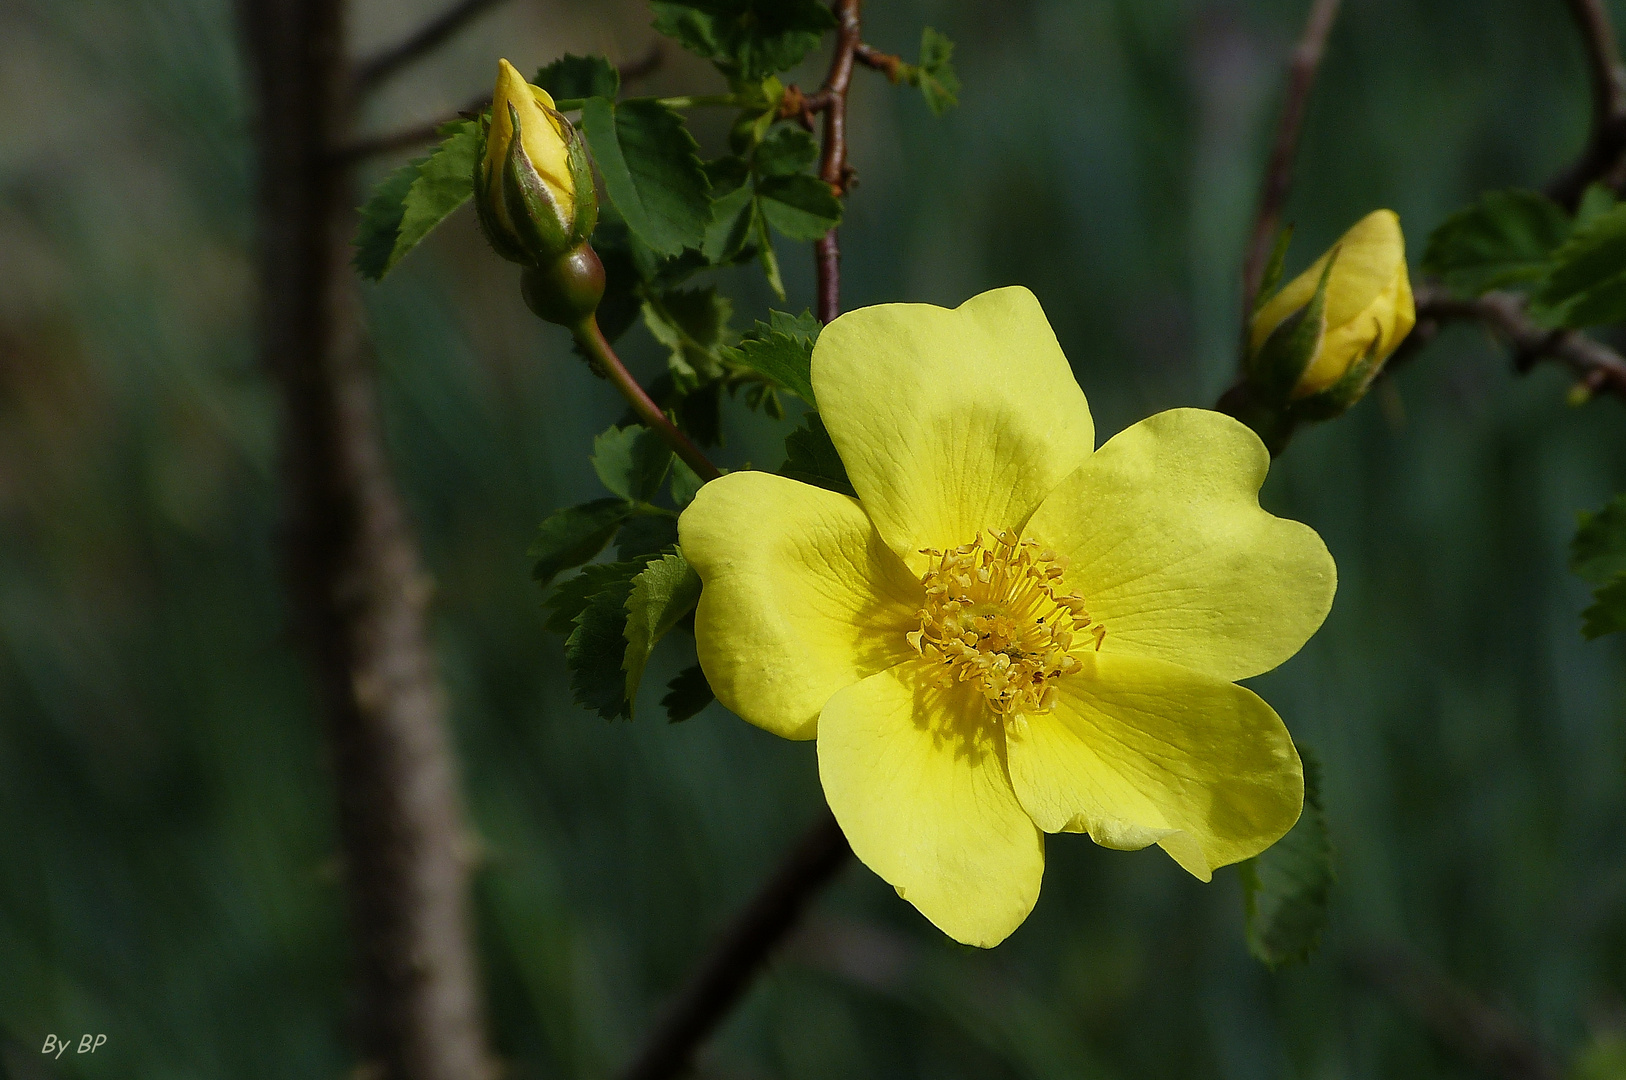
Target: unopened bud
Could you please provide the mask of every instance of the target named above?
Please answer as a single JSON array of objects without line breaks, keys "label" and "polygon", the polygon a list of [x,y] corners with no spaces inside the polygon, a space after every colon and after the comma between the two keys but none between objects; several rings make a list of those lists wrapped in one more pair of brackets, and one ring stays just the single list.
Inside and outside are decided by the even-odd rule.
[{"label": "unopened bud", "polygon": [[1268,397],[1285,390],[1287,401],[1306,403],[1317,416],[1335,415],[1362,397],[1384,362],[1414,327],[1415,313],[1399,219],[1392,211],[1379,210],[1358,221],[1324,256],[1259,307],[1249,328],[1249,381]]},{"label": "unopened bud", "polygon": [[587,150],[580,136],[541,88],[528,84],[512,65],[501,59],[491,112],[475,177],[476,204],[482,229],[495,250],[506,259],[535,267],[549,266],[587,240],[596,224],[597,204]]}]

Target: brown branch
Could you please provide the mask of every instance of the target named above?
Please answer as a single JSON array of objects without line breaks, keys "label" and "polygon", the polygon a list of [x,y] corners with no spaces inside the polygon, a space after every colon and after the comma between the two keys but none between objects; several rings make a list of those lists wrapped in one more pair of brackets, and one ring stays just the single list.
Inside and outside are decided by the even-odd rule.
[{"label": "brown branch", "polygon": [[1501,1080],[1558,1080],[1562,1072],[1555,1060],[1520,1020],[1484,1001],[1395,948],[1374,948],[1352,956],[1348,963],[1352,975],[1388,996],[1415,1017],[1434,1037],[1468,1063]]},{"label": "brown branch", "polygon": [[1537,325],[1527,314],[1524,298],[1514,293],[1490,292],[1476,299],[1457,298],[1441,286],[1421,285],[1416,290],[1417,326],[1413,333],[1419,346],[1427,342],[1442,324],[1454,321],[1475,321],[1485,325],[1514,349],[1516,367],[1522,374],[1541,360],[1566,365],[1592,393],[1609,393],[1626,402],[1626,359],[1607,345],[1579,331],[1547,330]]},{"label": "brown branch", "polygon": [[1626,149],[1626,67],[1622,63],[1612,22],[1603,0],[1566,0],[1583,38],[1590,76],[1592,104],[1592,122],[1587,146],[1576,163],[1547,185],[1547,194],[1572,211],[1590,184],[1608,177],[1617,168]]},{"label": "brown branch", "polygon": [[896,84],[900,77],[900,69],[904,63],[900,56],[881,52],[866,44],[860,43],[854,48],[854,57],[857,62],[874,70],[882,72],[892,84]]},{"label": "brown branch", "polygon": [[256,76],[260,186],[259,245],[263,362],[280,391],[287,572],[292,606],[330,746],[358,994],[358,1037],[367,1075],[384,1080],[480,1080],[493,1075],[482,1029],[480,992],[467,913],[468,846],[447,730],[444,694],[428,640],[425,611],[430,590],[382,446],[373,373],[366,363],[354,279],[347,262],[354,196],[328,151],[349,116],[342,55],[342,0],[241,0],[241,17]]},{"label": "brown branch", "polygon": [[402,69],[434,50],[471,22],[504,0],[461,0],[426,24],[398,44],[356,65],[354,77],[357,94],[365,94]]},{"label": "brown branch", "polygon": [[687,1072],[697,1048],[741,999],[756,973],[797,922],[810,899],[845,866],[852,850],[829,809],[822,807],[820,819],[806,832],[774,875],[730,924],[695,973],[670,1004],[655,1031],[622,1076],[622,1080],[664,1080]]},{"label": "brown branch", "polygon": [[[850,182],[846,142],[846,114],[847,98],[856,52],[861,43],[860,0],[833,0],[832,10],[837,19],[836,44],[829,71],[820,91],[808,104],[809,109],[822,110],[824,122],[820,168],[820,176],[838,196],[844,195]],[[839,243],[836,229],[831,229],[815,246],[818,318],[826,324],[832,321],[840,314]]]},{"label": "brown branch", "polygon": [[1286,94],[1264,180],[1243,270],[1243,310],[1245,320],[1251,314],[1281,222],[1281,216],[1291,189],[1296,152],[1310,95],[1341,0],[1313,0],[1303,34],[1292,54]]}]

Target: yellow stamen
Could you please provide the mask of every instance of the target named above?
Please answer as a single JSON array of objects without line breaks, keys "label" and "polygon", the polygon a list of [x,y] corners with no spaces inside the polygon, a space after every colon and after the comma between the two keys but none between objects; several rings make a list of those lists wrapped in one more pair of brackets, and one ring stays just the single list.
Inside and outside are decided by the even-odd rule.
[{"label": "yellow stamen", "polygon": [[1053,681],[1083,666],[1075,653],[1092,647],[1099,652],[1106,630],[1093,622],[1078,594],[1059,595],[1057,589],[1066,569],[1064,557],[1002,529],[987,544],[980,533],[973,543],[946,550],[922,549],[934,561],[922,578],[926,594],[925,607],[919,612],[920,629],[906,634],[910,646],[932,664],[928,677],[943,687],[959,682],[972,683],[994,712],[1004,716],[1036,715],[1053,709],[1058,696]]}]

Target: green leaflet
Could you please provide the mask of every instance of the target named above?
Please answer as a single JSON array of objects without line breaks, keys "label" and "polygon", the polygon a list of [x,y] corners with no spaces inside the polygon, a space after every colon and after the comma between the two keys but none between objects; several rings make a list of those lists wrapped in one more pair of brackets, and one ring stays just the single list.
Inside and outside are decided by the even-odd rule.
[{"label": "green leaflet", "polygon": [[617,105],[600,96],[586,100],[581,111],[583,128],[603,180],[605,192],[629,231],[658,256],[676,256],[686,248],[701,248],[711,218],[710,185],[696,153],[698,148],[678,112],[654,100],[630,101]]},{"label": "green leaflet", "polygon": [[596,97],[614,101],[619,91],[620,71],[604,57],[596,55],[584,57],[567,54],[539,70],[533,82],[557,101],[567,99],[584,99]]},{"label": "green leaflet", "polygon": [[431,230],[472,196],[474,171],[479,149],[479,124],[474,120],[458,120],[443,126],[439,132],[446,138],[429,156],[400,167],[376,187],[361,210],[355,246],[354,266],[364,277],[380,282]]},{"label": "green leaflet", "polygon": [[1291,830],[1272,847],[1238,866],[1244,893],[1247,944],[1253,956],[1270,967],[1307,959],[1319,941],[1325,923],[1329,893],[1336,876],[1320,788],[1320,764],[1306,748],[1299,747],[1306,785],[1303,813]]},{"label": "green leaflet", "polygon": [[820,239],[840,222],[843,209],[840,201],[825,182],[811,174],[764,176],[757,184],[756,190],[761,214],[774,229],[794,240],[811,241]]},{"label": "green leaflet", "polygon": [[928,106],[934,115],[940,116],[958,104],[958,93],[962,85],[951,63],[954,45],[951,40],[930,26],[923,29],[919,63],[911,80],[917,84]]},{"label": "green leaflet", "polygon": [[797,316],[770,310],[768,323],[758,322],[737,346],[723,350],[723,358],[730,363],[757,372],[816,408],[810,373],[812,353],[821,325],[810,313],[805,311]]},{"label": "green leaflet", "polygon": [[656,432],[640,425],[621,428],[613,427],[595,437],[592,456],[593,469],[608,490],[635,504],[647,503],[660,489],[672,459],[672,451]]},{"label": "green leaflet", "polygon": [[787,460],[779,471],[781,475],[843,494],[856,497],[848,475],[821,419],[815,411],[804,415],[803,425],[786,436]]},{"label": "green leaflet", "polygon": [[542,522],[536,539],[526,554],[535,561],[533,577],[545,587],[561,572],[589,561],[601,552],[632,512],[632,507],[621,498],[607,498],[556,511]]},{"label": "green leaflet", "polygon": [[679,552],[675,548],[662,557],[652,561],[633,580],[625,605],[627,615],[624,627],[625,647],[622,664],[625,675],[625,695],[630,713],[634,708],[644,669],[655,646],[667,632],[694,609],[699,599],[701,588],[700,578]]},{"label": "green leaflet", "polygon": [[655,338],[669,350],[668,366],[680,389],[691,389],[700,382],[716,378],[724,372],[720,350],[730,332],[727,324],[732,311],[732,303],[712,286],[699,289],[672,289],[648,296],[642,309],[645,324]]},{"label": "green leaflet", "polygon": [[1581,328],[1626,320],[1626,205],[1620,205],[1602,214],[1573,234],[1553,255],[1550,272],[1533,297],[1533,310],[1544,323],[1553,327]]},{"label": "green leaflet", "polygon": [[1578,528],[1571,544],[1570,565],[1573,572],[1595,586],[1594,603],[1583,612],[1582,635],[1590,640],[1626,629],[1626,495],[1619,495],[1597,513],[1582,512],[1578,518]]},{"label": "green leaflet", "polygon": [[1425,272],[1439,277],[1452,288],[1475,296],[1496,288],[1539,282],[1547,274],[1553,253],[1565,242],[1570,230],[1570,219],[1563,209],[1539,192],[1524,190],[1490,191],[1473,204],[1448,218],[1431,234],[1421,263]]},{"label": "green leaflet", "polygon": [[666,709],[669,723],[678,723],[691,718],[716,699],[700,665],[696,664],[682,670],[668,682],[668,693],[663,696],[661,704]]},{"label": "green leaflet", "polygon": [[685,48],[715,63],[728,74],[753,81],[794,67],[836,23],[830,11],[815,0],[655,0],[652,4],[655,30],[680,42]]}]

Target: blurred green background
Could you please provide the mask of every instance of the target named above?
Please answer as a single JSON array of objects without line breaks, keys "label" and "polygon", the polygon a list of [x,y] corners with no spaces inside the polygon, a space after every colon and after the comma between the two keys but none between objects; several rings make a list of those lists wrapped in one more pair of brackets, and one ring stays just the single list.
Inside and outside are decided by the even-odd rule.
[{"label": "blurred green background", "polygon": [[[0,1074],[12,1077],[342,1077],[352,1066],[330,773],[279,581],[274,397],[254,361],[251,112],[229,0],[11,0],[0,7]],[[1339,562],[1342,587],[1327,626],[1294,661],[1254,683],[1321,758],[1340,873],[1326,943],[1310,964],[1270,974],[1246,955],[1235,871],[1202,886],[1156,851],[1127,855],[1056,837],[1037,911],[994,953],[954,947],[864,868],[852,866],[707,1053],[702,1074],[720,1078],[1376,1078],[1480,1076],[1351,968],[1374,948],[1395,945],[1517,1016],[1562,1056],[1626,1026],[1626,641],[1579,638],[1586,588],[1563,569],[1575,513],[1626,489],[1626,417],[1612,401],[1570,409],[1556,369],[1519,379],[1482,331],[1451,330],[1343,420],[1305,432],[1271,474],[1265,505],[1318,528]],[[514,1077],[607,1077],[625,1060],[662,1000],[813,814],[820,798],[811,745],[780,742],[714,707],[685,724],[603,722],[573,707],[523,551],[551,509],[598,495],[584,449],[622,409],[551,329],[524,312],[512,268],[488,254],[465,208],[381,287],[367,287],[391,451],[437,584],[435,631],[481,851],[477,904],[495,1040]],[[987,287],[1023,282],[1041,297],[1106,435],[1162,407],[1211,403],[1232,374],[1240,255],[1302,0],[871,0],[866,39],[912,57],[925,23],[957,41],[963,107],[934,121],[915,92],[857,73],[850,152],[860,175],[843,232],[846,306],[907,299],[952,305]],[[1579,150],[1588,121],[1582,52],[1560,0],[1348,0],[1311,107],[1290,217],[1300,225],[1294,271],[1372,207],[1399,210],[1416,254],[1435,223],[1484,188],[1539,184]],[[383,132],[456,109],[487,86],[498,54],[529,70],[567,50],[635,59],[655,37],[637,0],[512,1],[380,94],[367,125]],[[359,0],[352,13],[355,50],[370,53],[436,10],[439,0]],[[725,463],[775,463],[782,426],[737,407],[728,414]],[[718,89],[710,68],[670,47],[648,93]],[[746,325],[770,298],[746,270],[724,280]],[[42,1056],[46,1034],[107,1034],[96,1055]],[[794,307],[811,304],[811,258],[781,247]],[[638,327],[625,354],[648,376],[661,353]],[[716,151],[727,117],[696,115],[695,132]],[[684,658],[672,646],[646,702]]]}]

